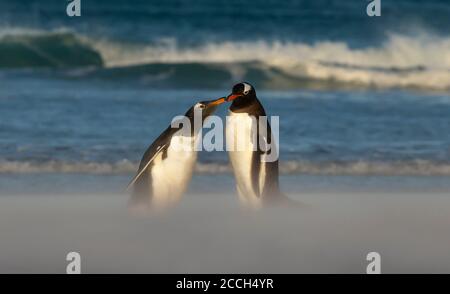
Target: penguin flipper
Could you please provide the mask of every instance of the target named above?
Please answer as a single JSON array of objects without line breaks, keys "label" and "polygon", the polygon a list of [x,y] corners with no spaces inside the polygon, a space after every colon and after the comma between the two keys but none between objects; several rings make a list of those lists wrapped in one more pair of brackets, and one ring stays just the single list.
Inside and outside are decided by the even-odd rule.
[{"label": "penguin flipper", "polygon": [[[140,164],[140,166],[137,172],[137,173],[128,185],[126,190],[128,191],[138,180],[144,173],[150,165],[155,158],[167,147],[167,144],[157,145],[156,149],[153,149],[152,146],[147,150]],[[154,151],[150,153],[152,154],[147,154],[150,152],[148,151]]]},{"label": "penguin flipper", "polygon": [[144,173],[150,165],[153,160],[157,157],[157,155],[168,148],[170,144],[170,140],[167,139],[174,133],[179,129],[177,128],[172,128],[170,125],[165,131],[161,133],[157,139],[148,147],[144,154],[142,158],[137,172],[134,178],[131,180],[126,189],[127,192]]}]

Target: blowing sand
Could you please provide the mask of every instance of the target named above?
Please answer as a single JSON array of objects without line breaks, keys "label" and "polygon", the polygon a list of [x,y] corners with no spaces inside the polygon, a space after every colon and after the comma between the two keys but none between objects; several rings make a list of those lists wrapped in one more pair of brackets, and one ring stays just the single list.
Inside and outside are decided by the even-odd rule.
[{"label": "blowing sand", "polygon": [[180,206],[168,213],[139,217],[131,216],[126,209],[126,198],[119,195],[56,195],[1,196],[0,201],[0,273],[65,273],[67,252],[74,251],[81,253],[82,273],[365,273],[367,252],[375,251],[381,254],[382,273],[450,273],[450,196],[445,193],[346,193],[335,193],[305,193],[290,196],[309,205],[307,209],[273,208],[255,212],[239,208],[235,195],[219,194],[191,194],[186,196]]}]

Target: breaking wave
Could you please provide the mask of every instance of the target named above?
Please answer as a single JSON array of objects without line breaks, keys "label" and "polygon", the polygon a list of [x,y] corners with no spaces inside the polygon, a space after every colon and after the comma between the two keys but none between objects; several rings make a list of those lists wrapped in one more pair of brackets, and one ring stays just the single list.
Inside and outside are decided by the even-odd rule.
[{"label": "breaking wave", "polygon": [[[355,175],[404,176],[450,176],[450,163],[439,163],[423,160],[415,160],[403,162],[372,162],[366,161],[344,162],[325,162],[321,163],[302,161],[285,161],[280,162],[280,173],[285,174],[328,175]],[[135,163],[125,160],[113,163],[85,162],[71,162],[51,161],[38,163],[34,162],[10,161],[4,161],[0,162],[0,173],[7,174],[34,174],[53,173],[76,174],[117,175],[126,175],[135,173],[139,163]],[[222,174],[231,173],[231,168],[228,164],[222,163],[198,163],[195,169],[196,174]]]},{"label": "breaking wave", "polygon": [[[303,43],[287,42],[270,42],[266,41],[209,43],[195,48],[183,48],[174,41],[167,41],[159,45],[145,46],[128,46],[123,44],[119,45],[106,42],[96,42],[93,46],[102,53],[107,67],[126,67],[144,64],[171,64],[173,72],[177,70],[173,65],[178,64],[212,64],[216,63],[228,65],[224,67],[235,80],[246,79],[249,75],[253,78],[263,77],[268,80],[272,78],[275,83],[296,83],[307,80],[387,88],[394,87],[407,87],[446,90],[450,89],[450,38],[441,38],[421,35],[416,37],[411,37],[391,34],[385,42],[378,47],[358,49],[352,49],[344,42],[318,42],[312,45]],[[170,75],[170,71],[164,71]]]},{"label": "breaking wave", "polygon": [[414,37],[396,34],[392,34],[378,47],[353,48],[344,42],[323,41],[310,44],[298,42],[262,41],[244,42],[233,41],[202,43],[193,47],[180,45],[176,40],[165,40],[149,44],[135,44],[90,38],[66,31],[48,32],[18,32],[0,33],[0,67],[6,68],[29,67],[80,67],[93,66],[97,70],[82,72],[85,74],[98,76],[102,78],[123,78],[127,77],[149,83],[172,85],[195,83],[192,75],[203,82],[192,86],[221,86],[231,80],[251,80],[267,88],[278,87],[298,87],[328,84],[334,86],[394,88],[413,88],[450,91],[450,37],[438,37],[421,33]]}]

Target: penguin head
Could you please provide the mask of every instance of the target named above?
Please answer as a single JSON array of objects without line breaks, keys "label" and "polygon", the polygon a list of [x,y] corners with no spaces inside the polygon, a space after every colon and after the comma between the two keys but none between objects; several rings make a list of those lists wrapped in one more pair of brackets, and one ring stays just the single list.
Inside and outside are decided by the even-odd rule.
[{"label": "penguin head", "polygon": [[235,101],[243,102],[252,100],[256,98],[256,92],[253,86],[250,84],[246,82],[242,82],[235,85],[234,85],[232,89],[232,93],[226,97],[226,101],[228,102]]},{"label": "penguin head", "polygon": [[215,100],[204,101],[198,102],[194,105],[186,112],[185,116],[192,120],[196,111],[201,111],[202,115],[202,120],[204,120],[208,117],[213,114],[219,105],[225,102],[225,99],[226,98],[222,97]]}]

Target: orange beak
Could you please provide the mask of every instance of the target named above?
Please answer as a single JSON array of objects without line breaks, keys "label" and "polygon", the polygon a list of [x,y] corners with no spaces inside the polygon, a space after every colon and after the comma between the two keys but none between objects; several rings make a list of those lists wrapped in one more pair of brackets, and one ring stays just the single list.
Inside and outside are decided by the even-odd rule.
[{"label": "orange beak", "polygon": [[222,98],[219,98],[213,101],[208,104],[209,105],[213,106],[222,104],[222,103],[226,102],[226,98],[224,97],[220,97]]},{"label": "orange beak", "polygon": [[227,96],[226,101],[229,102],[235,100],[237,98],[243,96],[240,94],[231,94]]}]

